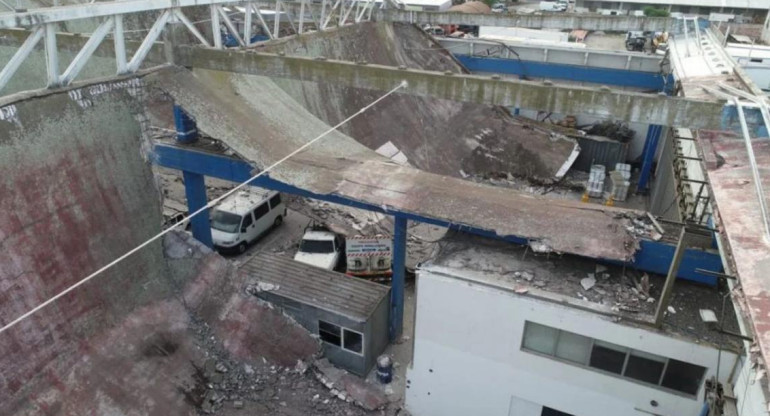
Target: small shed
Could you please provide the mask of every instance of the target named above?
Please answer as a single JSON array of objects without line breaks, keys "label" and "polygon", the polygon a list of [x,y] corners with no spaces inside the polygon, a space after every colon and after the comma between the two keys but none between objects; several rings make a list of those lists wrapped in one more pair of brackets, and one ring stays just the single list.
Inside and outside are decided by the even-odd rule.
[{"label": "small shed", "polygon": [[308,265],[289,258],[259,252],[241,267],[241,271],[247,275],[249,282],[258,286],[257,296],[276,305],[312,333],[317,334],[322,342],[325,356],[334,364],[360,376],[365,376],[388,344],[388,323],[390,288],[383,285]]}]

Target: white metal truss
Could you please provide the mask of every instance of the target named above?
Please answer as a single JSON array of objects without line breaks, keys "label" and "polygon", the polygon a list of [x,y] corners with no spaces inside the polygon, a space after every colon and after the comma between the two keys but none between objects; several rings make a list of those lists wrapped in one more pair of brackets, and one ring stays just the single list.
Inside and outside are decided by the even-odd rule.
[{"label": "white metal truss", "polygon": [[[370,20],[376,0],[322,0],[320,5],[310,0],[303,0],[286,2],[282,0],[244,1],[222,0],[123,0],[34,9],[22,12],[0,12],[0,29],[15,28],[25,28],[31,32],[10,60],[2,65],[0,72],[0,91],[2,91],[23,63],[42,41],[47,67],[47,85],[51,88],[65,86],[73,82],[102,42],[111,37],[114,45],[117,75],[137,72],[169,23],[177,23],[188,31],[204,47],[221,49],[225,47],[223,35],[235,41],[239,47],[251,47],[255,23],[270,40],[281,36],[282,19],[290,29],[283,32],[293,34],[307,33],[310,21],[314,30],[324,30],[331,26],[339,26]],[[86,18],[95,19],[100,22],[88,40],[68,65],[62,74],[59,70],[60,55],[57,47],[57,29],[59,23]],[[127,56],[124,23],[125,15],[156,11],[158,15],[152,26],[146,33],[132,56]],[[189,19],[184,8],[208,6],[210,10],[209,17],[205,22],[194,22]],[[272,29],[268,24],[265,13],[274,13]],[[202,23],[209,27],[211,39],[202,33]],[[0,0],[0,10],[4,7],[14,10],[5,0]],[[274,4],[274,11],[266,9],[264,3]],[[294,16],[299,5],[298,16]]]}]

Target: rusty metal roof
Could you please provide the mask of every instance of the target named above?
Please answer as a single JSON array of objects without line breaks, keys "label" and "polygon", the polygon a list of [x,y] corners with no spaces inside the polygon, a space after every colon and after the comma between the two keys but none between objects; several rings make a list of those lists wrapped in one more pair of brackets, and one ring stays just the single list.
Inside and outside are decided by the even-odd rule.
[{"label": "rusty metal roof", "polygon": [[250,282],[254,280],[278,286],[271,293],[360,321],[365,321],[374,311],[380,303],[390,293],[390,287],[305,264],[292,259],[266,253],[258,253],[239,268],[246,273]]},{"label": "rusty metal roof", "polygon": [[[754,186],[746,148],[743,137],[727,132],[699,131],[698,138],[718,212],[719,224],[722,230],[722,235],[731,256],[733,272],[738,276],[745,299],[745,312],[750,316],[765,362],[770,362],[770,278],[770,242],[763,236],[764,230],[758,198]],[[770,142],[766,139],[754,139],[753,146],[765,191],[770,188]]]}]

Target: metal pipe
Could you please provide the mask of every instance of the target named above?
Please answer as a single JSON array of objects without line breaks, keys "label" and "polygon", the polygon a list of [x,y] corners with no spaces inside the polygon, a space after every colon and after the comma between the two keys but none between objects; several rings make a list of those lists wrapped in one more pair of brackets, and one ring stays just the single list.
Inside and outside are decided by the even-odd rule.
[{"label": "metal pipe", "polygon": [[761,181],[751,140],[742,105],[737,98],[733,98],[733,102],[737,109],[742,132],[743,134],[753,178],[758,199],[763,223],[765,230],[765,235],[769,242],[770,240],[770,224],[768,224],[767,210],[765,198]]}]

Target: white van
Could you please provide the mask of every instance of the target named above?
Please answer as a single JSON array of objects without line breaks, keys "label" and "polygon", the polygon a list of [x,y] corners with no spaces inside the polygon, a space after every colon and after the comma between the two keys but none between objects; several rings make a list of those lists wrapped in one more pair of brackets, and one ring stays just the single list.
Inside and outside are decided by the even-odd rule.
[{"label": "white van", "polygon": [[214,247],[221,251],[232,251],[243,253],[249,244],[253,242],[273,227],[281,225],[288,211],[282,200],[280,193],[257,188],[252,188],[246,191],[241,191],[227,198],[211,212],[210,221]]}]

